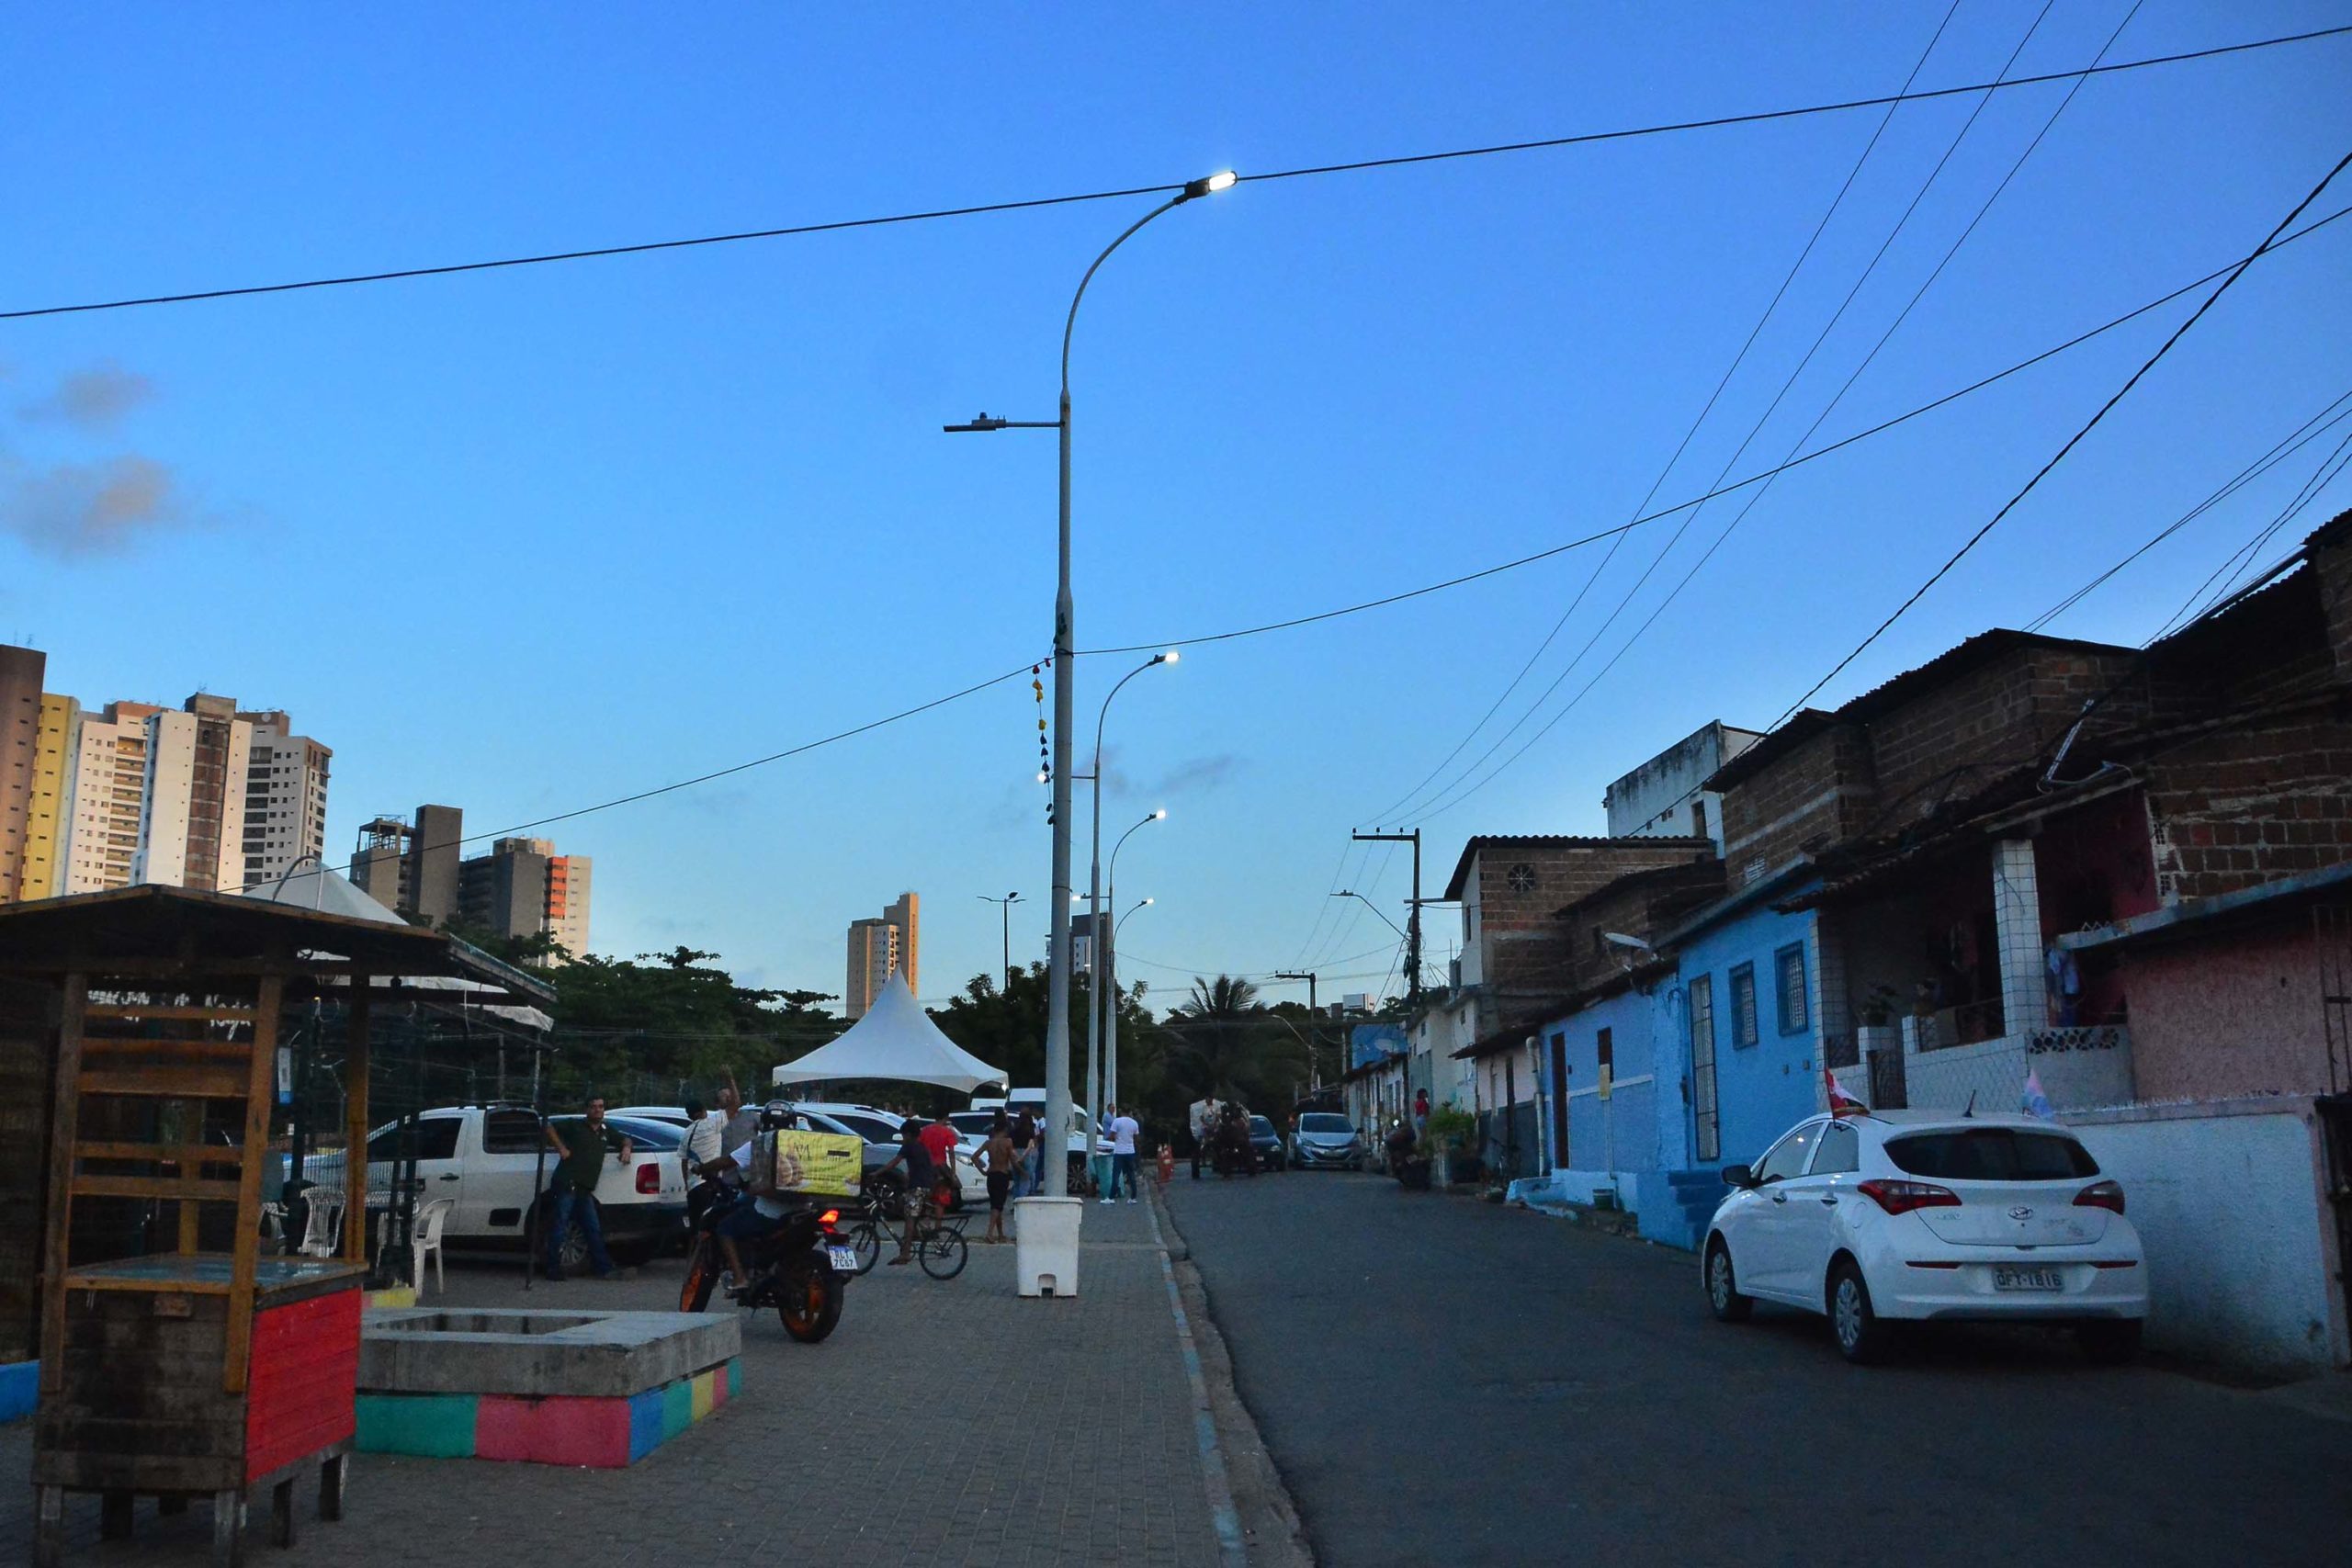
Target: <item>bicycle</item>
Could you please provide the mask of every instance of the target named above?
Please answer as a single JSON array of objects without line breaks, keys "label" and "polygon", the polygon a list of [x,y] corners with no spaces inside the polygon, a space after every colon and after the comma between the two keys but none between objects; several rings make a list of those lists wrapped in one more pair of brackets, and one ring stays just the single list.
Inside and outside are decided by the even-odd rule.
[{"label": "bicycle", "polygon": [[[855,1255],[858,1274],[869,1272],[880,1260],[882,1241],[886,1235],[910,1247],[914,1258],[928,1276],[944,1281],[960,1274],[968,1258],[968,1244],[963,1232],[968,1217],[961,1212],[944,1215],[927,1211],[921,1219],[903,1223],[894,1236],[886,1210],[871,1204],[844,1235]],[[907,1242],[907,1224],[913,1225],[911,1243]]]}]

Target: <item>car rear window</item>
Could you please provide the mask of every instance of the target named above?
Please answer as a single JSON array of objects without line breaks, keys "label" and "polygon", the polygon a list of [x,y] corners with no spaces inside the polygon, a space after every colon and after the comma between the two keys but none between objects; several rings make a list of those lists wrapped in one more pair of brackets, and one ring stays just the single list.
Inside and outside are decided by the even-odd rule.
[{"label": "car rear window", "polygon": [[2007,1128],[1984,1128],[1917,1134],[1888,1140],[1885,1149],[1895,1167],[1908,1175],[1942,1179],[2018,1180],[2071,1179],[2098,1175],[2098,1165],[2081,1143],[2067,1134]]}]

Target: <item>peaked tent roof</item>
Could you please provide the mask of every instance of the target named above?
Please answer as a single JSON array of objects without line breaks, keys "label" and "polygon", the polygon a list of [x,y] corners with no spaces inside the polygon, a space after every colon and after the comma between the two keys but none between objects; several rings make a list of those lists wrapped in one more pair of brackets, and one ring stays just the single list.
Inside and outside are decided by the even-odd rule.
[{"label": "peaked tent roof", "polygon": [[914,998],[901,973],[894,971],[865,1017],[837,1039],[775,1069],[772,1081],[777,1085],[821,1081],[887,1079],[926,1083],[968,1092],[983,1085],[1006,1081],[1004,1073],[957,1047],[933,1024]]}]

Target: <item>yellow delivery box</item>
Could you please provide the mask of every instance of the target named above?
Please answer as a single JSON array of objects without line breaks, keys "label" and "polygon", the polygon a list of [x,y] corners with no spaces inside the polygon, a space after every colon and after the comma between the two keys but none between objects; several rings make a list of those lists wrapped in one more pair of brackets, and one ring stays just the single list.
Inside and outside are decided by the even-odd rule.
[{"label": "yellow delivery box", "polygon": [[855,1198],[861,1194],[864,1141],[856,1136],[785,1130],[769,1134],[767,1143],[755,1156],[754,1184],[764,1175],[775,1191],[816,1196]]}]

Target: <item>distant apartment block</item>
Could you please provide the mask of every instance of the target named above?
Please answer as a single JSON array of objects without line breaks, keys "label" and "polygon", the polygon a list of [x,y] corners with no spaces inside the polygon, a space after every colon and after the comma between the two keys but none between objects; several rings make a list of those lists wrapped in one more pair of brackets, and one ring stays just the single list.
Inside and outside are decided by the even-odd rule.
[{"label": "distant apartment block", "polygon": [[350,879],[363,891],[401,914],[440,924],[456,919],[511,939],[551,934],[570,956],[585,954],[589,945],[593,857],[560,854],[548,839],[499,838],[485,854],[462,859],[463,818],[460,807],[426,805],[416,809],[414,827],[400,818],[379,818],[363,827],[364,841],[350,862]]},{"label": "distant apartment block", "polygon": [[164,711],[157,705],[117,701],[97,713],[81,712],[74,721],[68,747],[67,796],[64,805],[64,854],[56,892],[68,895],[120,888],[133,884],[145,784],[149,717]]},{"label": "distant apartment block", "polygon": [[917,893],[906,892],[878,917],[851,921],[847,935],[847,975],[843,997],[845,1016],[853,1021],[865,1015],[893,972],[902,972],[910,989],[918,987],[920,902]]},{"label": "distant apartment block", "polygon": [[290,721],[283,711],[242,715],[252,722],[243,840],[243,882],[249,886],[283,875],[308,858],[323,856],[331,749],[309,738],[292,734]]},{"label": "distant apartment block", "polygon": [[46,659],[39,650],[0,645],[0,903],[20,898],[28,826],[33,803]]}]

